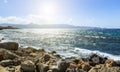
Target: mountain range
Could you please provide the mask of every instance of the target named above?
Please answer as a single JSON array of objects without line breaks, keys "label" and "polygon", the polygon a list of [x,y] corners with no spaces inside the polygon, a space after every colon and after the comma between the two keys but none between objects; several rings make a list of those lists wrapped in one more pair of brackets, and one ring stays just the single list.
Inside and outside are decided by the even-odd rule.
[{"label": "mountain range", "polygon": [[18,28],[76,28],[89,29],[101,29],[99,27],[95,27],[81,26],[77,26],[66,24],[41,24],[43,25],[35,24],[12,24],[2,23],[4,24],[0,24],[0,26],[7,27],[5,26],[10,26]]}]

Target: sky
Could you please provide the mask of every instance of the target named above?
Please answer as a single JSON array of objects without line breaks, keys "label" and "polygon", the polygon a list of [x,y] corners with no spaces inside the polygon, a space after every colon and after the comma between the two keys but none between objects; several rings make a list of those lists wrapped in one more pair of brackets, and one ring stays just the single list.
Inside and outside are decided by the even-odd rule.
[{"label": "sky", "polygon": [[27,24],[31,23],[36,24],[67,24],[79,26],[85,26],[98,27],[115,28],[120,28],[120,0],[0,0],[0,24],[6,23],[13,24]]}]

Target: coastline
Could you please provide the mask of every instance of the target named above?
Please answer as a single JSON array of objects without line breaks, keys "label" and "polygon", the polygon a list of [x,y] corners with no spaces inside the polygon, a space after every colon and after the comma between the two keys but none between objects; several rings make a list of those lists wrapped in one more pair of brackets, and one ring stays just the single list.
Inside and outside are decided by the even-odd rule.
[{"label": "coastline", "polygon": [[48,52],[43,49],[38,49],[38,50],[34,48],[30,47],[25,48],[23,47],[19,47],[19,44],[15,42],[2,42],[4,43],[0,43],[0,72],[120,72],[120,63],[119,61],[109,60],[111,59],[101,57],[95,54],[94,54],[87,58],[84,58],[77,56],[76,57],[62,58],[61,55],[57,54],[56,51]]}]

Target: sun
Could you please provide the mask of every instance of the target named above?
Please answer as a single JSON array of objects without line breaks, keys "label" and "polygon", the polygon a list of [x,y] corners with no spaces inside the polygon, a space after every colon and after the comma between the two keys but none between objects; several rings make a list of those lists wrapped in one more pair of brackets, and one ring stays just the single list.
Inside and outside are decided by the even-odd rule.
[{"label": "sun", "polygon": [[44,2],[41,4],[41,8],[40,12],[42,16],[42,18],[43,16],[47,24],[51,24],[54,23],[55,17],[57,14],[57,7],[56,9],[57,5],[53,2]]}]

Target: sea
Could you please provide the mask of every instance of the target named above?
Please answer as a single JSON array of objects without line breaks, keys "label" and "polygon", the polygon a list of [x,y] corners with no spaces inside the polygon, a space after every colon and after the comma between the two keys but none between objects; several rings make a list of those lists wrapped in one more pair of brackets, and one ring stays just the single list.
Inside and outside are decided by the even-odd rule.
[{"label": "sea", "polygon": [[73,57],[75,56],[88,57],[93,54],[97,54],[103,57],[108,57],[110,59],[116,60],[120,60],[120,29],[6,29],[4,30],[0,30],[0,39],[4,38],[5,39],[1,41],[3,42],[7,42],[12,41],[17,42],[21,45],[19,46],[28,47],[28,46],[31,47],[38,49],[42,49],[42,48],[50,52],[53,51],[55,51],[63,57]]}]

